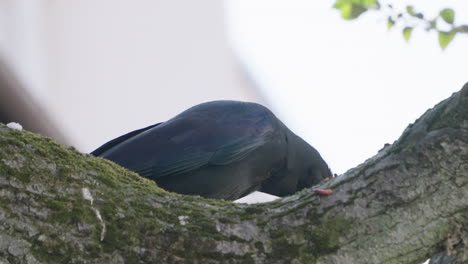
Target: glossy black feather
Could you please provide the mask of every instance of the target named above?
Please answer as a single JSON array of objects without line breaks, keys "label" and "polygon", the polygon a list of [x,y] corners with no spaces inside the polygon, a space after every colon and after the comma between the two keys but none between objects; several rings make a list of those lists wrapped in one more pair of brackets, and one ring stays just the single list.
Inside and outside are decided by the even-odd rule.
[{"label": "glossy black feather", "polygon": [[163,188],[180,193],[195,194],[214,198],[235,199],[251,191],[260,190],[278,195],[286,195],[296,191],[301,187],[307,187],[330,175],[328,167],[317,152],[288,129],[266,108],[258,104],[233,101],[214,101],[195,106],[165,122],[134,131],[110,141],[91,153],[94,155],[109,159],[143,176],[154,180]]},{"label": "glossy black feather", "polygon": [[147,127],[133,131],[118,137],[106,143],[97,149],[90,153],[91,154],[95,156],[98,156],[115,146],[124,141],[132,137],[133,137],[142,132],[161,124],[162,123],[156,123],[158,124],[151,125]]}]

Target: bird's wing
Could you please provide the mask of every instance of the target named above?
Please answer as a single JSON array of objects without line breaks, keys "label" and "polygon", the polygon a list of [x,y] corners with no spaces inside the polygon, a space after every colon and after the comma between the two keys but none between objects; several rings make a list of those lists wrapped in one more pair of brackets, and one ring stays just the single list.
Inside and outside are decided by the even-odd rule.
[{"label": "bird's wing", "polygon": [[261,136],[262,137],[252,138],[253,137],[242,138],[235,141],[220,147],[216,152],[214,152],[209,161],[209,164],[218,165],[225,165],[241,160],[251,152],[257,148],[262,145],[267,141],[267,137]]},{"label": "bird's wing", "polygon": [[226,165],[241,160],[258,147],[265,143],[265,138],[260,138],[256,139],[245,139],[237,140],[240,142],[228,142],[227,144],[219,146],[216,151],[210,151],[206,149],[194,146],[186,149],[186,152],[176,152],[177,147],[170,149],[164,153],[168,156],[161,158],[153,164],[147,167],[135,168],[132,170],[143,176],[151,178],[157,178],[169,175],[173,175],[185,173],[199,168],[205,165],[215,165],[213,166]]},{"label": "bird's wing", "polygon": [[151,147],[154,153],[152,161],[148,163],[141,163],[141,166],[130,168],[142,176],[155,179],[160,177],[185,173],[199,168],[206,165],[211,165],[216,166],[229,164],[243,159],[250,153],[267,142],[273,130],[273,124],[268,122],[260,122],[254,123],[248,122],[241,124],[222,123],[212,122],[191,122],[194,120],[180,120],[177,122],[173,122],[152,130],[151,133],[158,134],[158,139],[166,139],[165,143],[158,140],[154,141]]},{"label": "bird's wing", "polygon": [[141,133],[158,125],[162,123],[158,123],[153,125],[143,128],[130,132],[114,139],[106,143],[89,154],[91,154],[95,156],[99,156],[108,150],[116,146],[122,142]]}]

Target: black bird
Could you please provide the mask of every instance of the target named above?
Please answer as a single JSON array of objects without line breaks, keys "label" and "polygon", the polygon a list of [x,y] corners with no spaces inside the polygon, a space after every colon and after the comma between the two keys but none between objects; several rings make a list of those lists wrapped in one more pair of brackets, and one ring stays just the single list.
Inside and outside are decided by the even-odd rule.
[{"label": "black bird", "polygon": [[91,154],[111,160],[122,166],[156,182],[160,187],[169,191],[185,194],[193,194],[211,198],[234,200],[257,190],[278,196],[286,196],[304,188],[309,187],[332,175],[328,166],[316,150],[286,127],[270,110],[260,104],[235,101],[213,101],[194,106],[167,121],[134,131],[114,139],[95,150]]}]

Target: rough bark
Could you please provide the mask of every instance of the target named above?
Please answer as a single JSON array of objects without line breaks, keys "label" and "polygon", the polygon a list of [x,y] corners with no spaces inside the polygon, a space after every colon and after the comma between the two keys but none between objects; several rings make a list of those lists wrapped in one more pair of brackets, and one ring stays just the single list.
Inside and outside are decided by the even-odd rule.
[{"label": "rough bark", "polygon": [[266,204],[248,205],[181,195],[165,192],[151,182],[108,161],[80,153],[41,136],[0,126],[0,263],[278,263],[420,263],[443,250],[456,257],[459,264],[468,261],[468,84],[462,90],[428,111],[405,131],[399,139],[359,166],[332,180],[321,184],[319,188],[332,188],[335,192],[329,196],[319,196],[311,190],[304,190],[286,198]]}]

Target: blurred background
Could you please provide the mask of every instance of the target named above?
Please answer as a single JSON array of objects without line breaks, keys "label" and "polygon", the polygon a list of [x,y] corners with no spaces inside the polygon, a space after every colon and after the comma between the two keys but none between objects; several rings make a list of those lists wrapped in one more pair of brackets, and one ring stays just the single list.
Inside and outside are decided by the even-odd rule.
[{"label": "blurred background", "polygon": [[[0,122],[19,121],[26,129],[50,136],[83,152],[90,152],[109,140],[127,132],[166,120],[193,105],[212,100],[227,99],[259,102],[269,107],[294,131],[319,150],[334,172],[340,174],[369,158],[387,143],[393,143],[404,129],[426,110],[461,88],[468,79],[468,37],[459,34],[445,51],[438,46],[436,33],[415,29],[408,44],[403,38],[400,30],[387,30],[387,20],[370,12],[353,21],[344,21],[337,10],[332,8],[334,1],[216,0],[183,1],[143,0],[132,1],[114,0],[90,0],[70,1],[48,0],[0,0]],[[456,21],[466,23],[468,8],[467,1],[412,1],[428,15],[446,6],[457,8]]]}]

